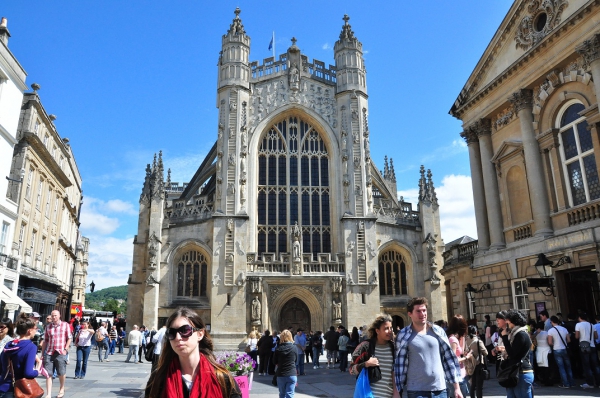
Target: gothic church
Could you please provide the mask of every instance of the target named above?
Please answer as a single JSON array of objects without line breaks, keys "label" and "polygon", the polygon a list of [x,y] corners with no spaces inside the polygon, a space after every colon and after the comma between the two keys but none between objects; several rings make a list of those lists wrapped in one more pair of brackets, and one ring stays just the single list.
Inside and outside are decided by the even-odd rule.
[{"label": "gothic church", "polygon": [[430,172],[421,167],[417,208],[398,197],[393,162],[385,159],[383,172],[376,167],[370,153],[369,107],[362,45],[353,33],[347,15],[334,48],[335,65],[329,65],[302,54],[294,39],[285,54],[265,59],[263,63],[249,61],[250,41],[236,8],[235,17],[224,37],[218,63],[216,142],[188,184],[182,186],[165,177],[161,154],[148,166],[140,200],[138,232],[135,238],[132,271],[128,283],[128,323],[158,328],[176,307],[184,305],[198,310],[220,348],[237,348],[250,330],[281,330],[289,327],[320,331],[339,323],[350,327],[367,324],[382,310],[393,316],[395,326],[407,324],[406,303],[412,296],[426,296],[430,301],[430,318],[446,318],[445,285],[439,273],[444,245],[440,231],[438,203]]}]

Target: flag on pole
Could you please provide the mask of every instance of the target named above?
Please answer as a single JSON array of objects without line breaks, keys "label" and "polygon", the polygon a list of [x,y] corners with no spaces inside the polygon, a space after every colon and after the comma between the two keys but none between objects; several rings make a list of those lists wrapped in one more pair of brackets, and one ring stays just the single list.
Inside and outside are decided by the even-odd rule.
[{"label": "flag on pole", "polygon": [[269,44],[268,49],[269,51],[272,50],[273,46],[273,38],[274,40],[273,36]]}]

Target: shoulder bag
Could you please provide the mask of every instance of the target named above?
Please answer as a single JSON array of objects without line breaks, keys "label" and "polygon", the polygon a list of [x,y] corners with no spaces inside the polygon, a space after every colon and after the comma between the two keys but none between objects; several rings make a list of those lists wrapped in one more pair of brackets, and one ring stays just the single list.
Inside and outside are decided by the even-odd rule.
[{"label": "shoulder bag", "polygon": [[513,388],[517,386],[520,372],[522,364],[522,360],[512,365],[506,365],[507,361],[502,361],[500,370],[497,376],[498,381],[501,386],[507,388]]},{"label": "shoulder bag", "polygon": [[[465,361],[464,362],[466,372],[469,376],[473,375],[476,366],[478,365],[480,353],[479,346],[479,339],[475,338],[471,343],[469,347],[469,351],[472,353],[471,357],[466,357]],[[477,356],[475,356],[474,350],[471,348],[474,342],[475,343],[477,344]]]},{"label": "shoulder bag", "polygon": [[590,342],[593,337],[593,335],[592,326],[590,322],[590,341],[581,341],[579,342],[580,350],[583,353],[590,353],[591,351],[591,342]]},{"label": "shoulder bag", "polygon": [[354,393],[353,398],[374,398],[370,385],[369,377],[367,369],[371,369],[365,367],[361,372],[357,380]]},{"label": "shoulder bag", "polygon": [[12,364],[12,360],[9,360],[9,365],[12,376],[14,393],[14,397],[19,398],[40,398],[44,396],[44,390],[40,386],[35,379],[30,379],[24,378],[17,380],[15,380],[14,372]]}]

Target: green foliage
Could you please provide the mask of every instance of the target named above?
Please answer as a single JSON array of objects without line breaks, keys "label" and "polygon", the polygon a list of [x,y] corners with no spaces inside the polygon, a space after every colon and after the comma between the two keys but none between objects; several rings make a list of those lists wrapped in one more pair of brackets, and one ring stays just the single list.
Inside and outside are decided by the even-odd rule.
[{"label": "green foliage", "polygon": [[[90,309],[108,311],[116,311],[120,313],[126,313],[126,306],[128,285],[112,287],[99,290],[92,293],[86,293],[85,309]],[[119,304],[119,300],[123,300],[121,304]]]}]

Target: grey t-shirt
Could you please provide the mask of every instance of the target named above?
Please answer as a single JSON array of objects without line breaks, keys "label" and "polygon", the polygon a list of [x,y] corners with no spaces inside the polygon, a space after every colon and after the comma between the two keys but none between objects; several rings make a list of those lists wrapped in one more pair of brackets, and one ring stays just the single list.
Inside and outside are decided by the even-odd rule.
[{"label": "grey t-shirt", "polygon": [[428,328],[427,333],[421,335],[413,330],[408,342],[408,366],[406,391],[438,391],[446,389],[445,375],[442,364],[440,353],[439,341],[432,329]]}]

